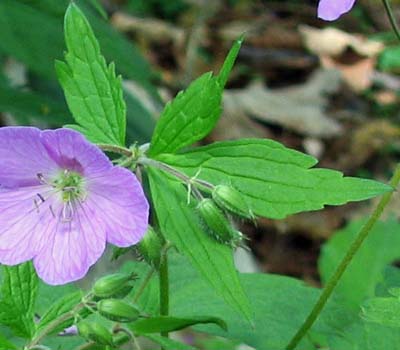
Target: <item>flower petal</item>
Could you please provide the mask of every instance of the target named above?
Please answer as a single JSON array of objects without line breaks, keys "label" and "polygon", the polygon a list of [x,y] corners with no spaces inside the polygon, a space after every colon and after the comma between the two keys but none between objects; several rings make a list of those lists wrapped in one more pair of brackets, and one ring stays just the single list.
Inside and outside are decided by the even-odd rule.
[{"label": "flower petal", "polygon": [[52,233],[46,244],[34,259],[34,265],[39,277],[48,284],[55,285],[68,283],[83,278],[86,274],[91,266],[98,260],[103,253],[105,248],[106,238],[105,229],[99,217],[98,213],[84,202],[80,205],[76,205],[72,214],[71,220],[67,221],[62,219],[62,204],[54,209],[56,218],[52,224]]},{"label": "flower petal", "polygon": [[112,167],[112,164],[105,154],[96,146],[90,143],[79,132],[69,129],[58,129],[56,130],[47,130],[42,132],[41,139],[48,152],[50,157],[57,163],[60,168],[72,170],[82,173],[83,175],[100,173]]},{"label": "flower petal", "polygon": [[342,15],[347,12],[351,10],[356,0],[320,0],[318,7],[318,17],[324,20],[331,21],[338,19]]},{"label": "flower petal", "polygon": [[137,243],[144,235],[147,229],[148,225],[149,205],[142,189],[141,185],[134,174],[128,170],[120,167],[114,167],[101,177],[94,178],[88,182],[88,190],[89,196],[88,200],[98,211],[107,229],[107,241],[110,243],[120,247],[126,247]]},{"label": "flower petal", "polygon": [[31,259],[39,252],[47,241],[50,234],[49,230],[53,219],[50,207],[52,201],[52,197],[43,202],[46,191],[49,191],[48,186],[41,186],[25,187],[18,189],[0,189],[0,263],[10,265],[15,265]]},{"label": "flower petal", "polygon": [[41,132],[39,129],[31,127],[2,127],[0,130],[0,186],[5,187],[30,186],[40,184],[37,174],[42,173],[51,172],[57,166],[53,160],[48,156],[48,152],[41,142],[40,138]]}]

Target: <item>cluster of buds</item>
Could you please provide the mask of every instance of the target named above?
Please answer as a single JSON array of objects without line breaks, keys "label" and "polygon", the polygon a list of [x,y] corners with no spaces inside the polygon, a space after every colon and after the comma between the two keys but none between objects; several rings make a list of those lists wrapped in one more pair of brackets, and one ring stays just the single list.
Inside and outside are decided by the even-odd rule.
[{"label": "cluster of buds", "polygon": [[254,219],[254,216],[241,193],[237,190],[230,186],[224,185],[219,185],[214,187],[211,194],[211,198],[202,198],[197,205],[197,209],[206,227],[206,231],[210,233],[216,240],[225,244],[228,244],[234,247],[239,246],[243,240],[243,234],[234,227],[231,217],[231,215],[241,218],[250,219]]},{"label": "cluster of buds", "polygon": [[[99,279],[92,288],[92,292],[97,301],[94,307],[100,315],[109,320],[120,323],[134,322],[139,318],[141,314],[137,306],[132,304],[125,300],[121,300],[133,289],[133,283],[136,277],[134,274],[116,273]],[[77,326],[79,334],[86,339],[100,345],[115,346],[115,337],[113,332],[102,324],[94,321],[84,320],[79,322]]]}]

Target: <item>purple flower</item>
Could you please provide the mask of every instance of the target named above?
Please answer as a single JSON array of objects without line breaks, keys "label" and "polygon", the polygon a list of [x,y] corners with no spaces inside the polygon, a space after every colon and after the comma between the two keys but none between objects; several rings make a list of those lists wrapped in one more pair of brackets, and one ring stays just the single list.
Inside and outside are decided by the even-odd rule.
[{"label": "purple flower", "polygon": [[15,265],[32,259],[38,275],[48,284],[63,284],[82,278],[103,253],[106,242],[122,247],[133,245],[141,239],[147,229],[149,207],[140,184],[135,175],[126,169],[113,165],[101,150],[89,142],[78,132],[67,129],[62,129],[42,131],[32,127],[2,127],[0,131],[0,264]]},{"label": "purple flower", "polygon": [[341,15],[350,11],[354,4],[356,0],[320,0],[318,7],[318,17],[324,20],[331,21],[338,19]]}]

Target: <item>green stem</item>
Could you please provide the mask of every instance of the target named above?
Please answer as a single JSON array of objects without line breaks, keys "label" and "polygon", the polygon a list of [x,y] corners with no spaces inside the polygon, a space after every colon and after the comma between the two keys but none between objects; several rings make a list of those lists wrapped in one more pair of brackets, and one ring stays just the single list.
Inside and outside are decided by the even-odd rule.
[{"label": "green stem", "polygon": [[132,157],[133,153],[130,149],[123,147],[115,145],[104,144],[98,143],[97,146],[104,151],[108,151],[114,153],[123,155],[128,157]]},{"label": "green stem", "polygon": [[400,40],[400,30],[398,26],[393,12],[391,8],[389,0],[382,0],[389,19],[391,25],[398,39]]},{"label": "green stem", "polygon": [[[351,262],[358,250],[381,215],[384,209],[389,202],[394,191],[392,191],[383,195],[380,201],[368,220],[361,229],[334,273],[329,279],[318,300],[305,321],[291,340],[289,344],[286,348],[286,350],[293,350],[307,333],[314,323],[322,311],[338,282],[348,266]],[[396,188],[400,181],[400,163],[396,168],[393,176],[389,184],[394,188]]]},{"label": "green stem", "polygon": [[[169,312],[169,276],[168,265],[167,250],[166,248],[161,256],[159,270],[159,276],[160,298],[160,316],[168,316]],[[169,337],[168,332],[163,332],[160,334],[164,337]]]},{"label": "green stem", "polygon": [[64,322],[74,317],[81,310],[85,307],[86,307],[86,303],[82,302],[78,304],[70,311],[61,315],[57,318],[48,324],[40,333],[35,336],[32,340],[26,347],[26,349],[33,349],[37,348],[37,346],[45,336],[52,332],[60,325]]}]

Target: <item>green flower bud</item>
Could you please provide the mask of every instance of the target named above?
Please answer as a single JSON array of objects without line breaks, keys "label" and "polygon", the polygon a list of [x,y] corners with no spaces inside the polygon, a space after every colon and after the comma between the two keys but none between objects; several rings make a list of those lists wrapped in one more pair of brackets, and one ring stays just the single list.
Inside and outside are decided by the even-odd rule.
[{"label": "green flower bud", "polygon": [[82,321],[77,324],[78,331],[80,335],[88,340],[90,340],[102,345],[106,345],[113,346],[113,342],[112,333],[105,327],[97,322]]},{"label": "green flower bud", "polygon": [[234,188],[230,186],[224,185],[217,185],[212,192],[212,197],[219,207],[228,211],[238,216],[243,217],[249,219],[254,219],[254,216],[249,207],[243,196],[239,191]]},{"label": "green flower bud", "polygon": [[207,198],[201,200],[197,207],[201,216],[201,217],[207,226],[210,232],[218,241],[231,244],[235,246],[240,242],[242,238],[242,234],[240,232],[233,228],[231,223],[221,210],[217,206],[212,199]]},{"label": "green flower bud", "polygon": [[131,304],[121,300],[115,299],[104,299],[97,303],[97,309],[100,314],[105,317],[111,320],[118,322],[131,322],[137,320],[140,314],[140,312],[137,307]]},{"label": "green flower bud", "polygon": [[164,244],[162,237],[151,227],[149,227],[145,235],[140,242],[137,247],[139,252],[143,257],[145,261],[154,266],[158,267],[160,263],[161,252]]},{"label": "green flower bud", "polygon": [[132,280],[137,276],[133,274],[117,273],[115,274],[109,275],[101,278],[95,282],[93,289],[93,293],[96,297],[103,298],[107,298],[116,296],[120,297],[124,297],[129,293],[133,286]]}]

